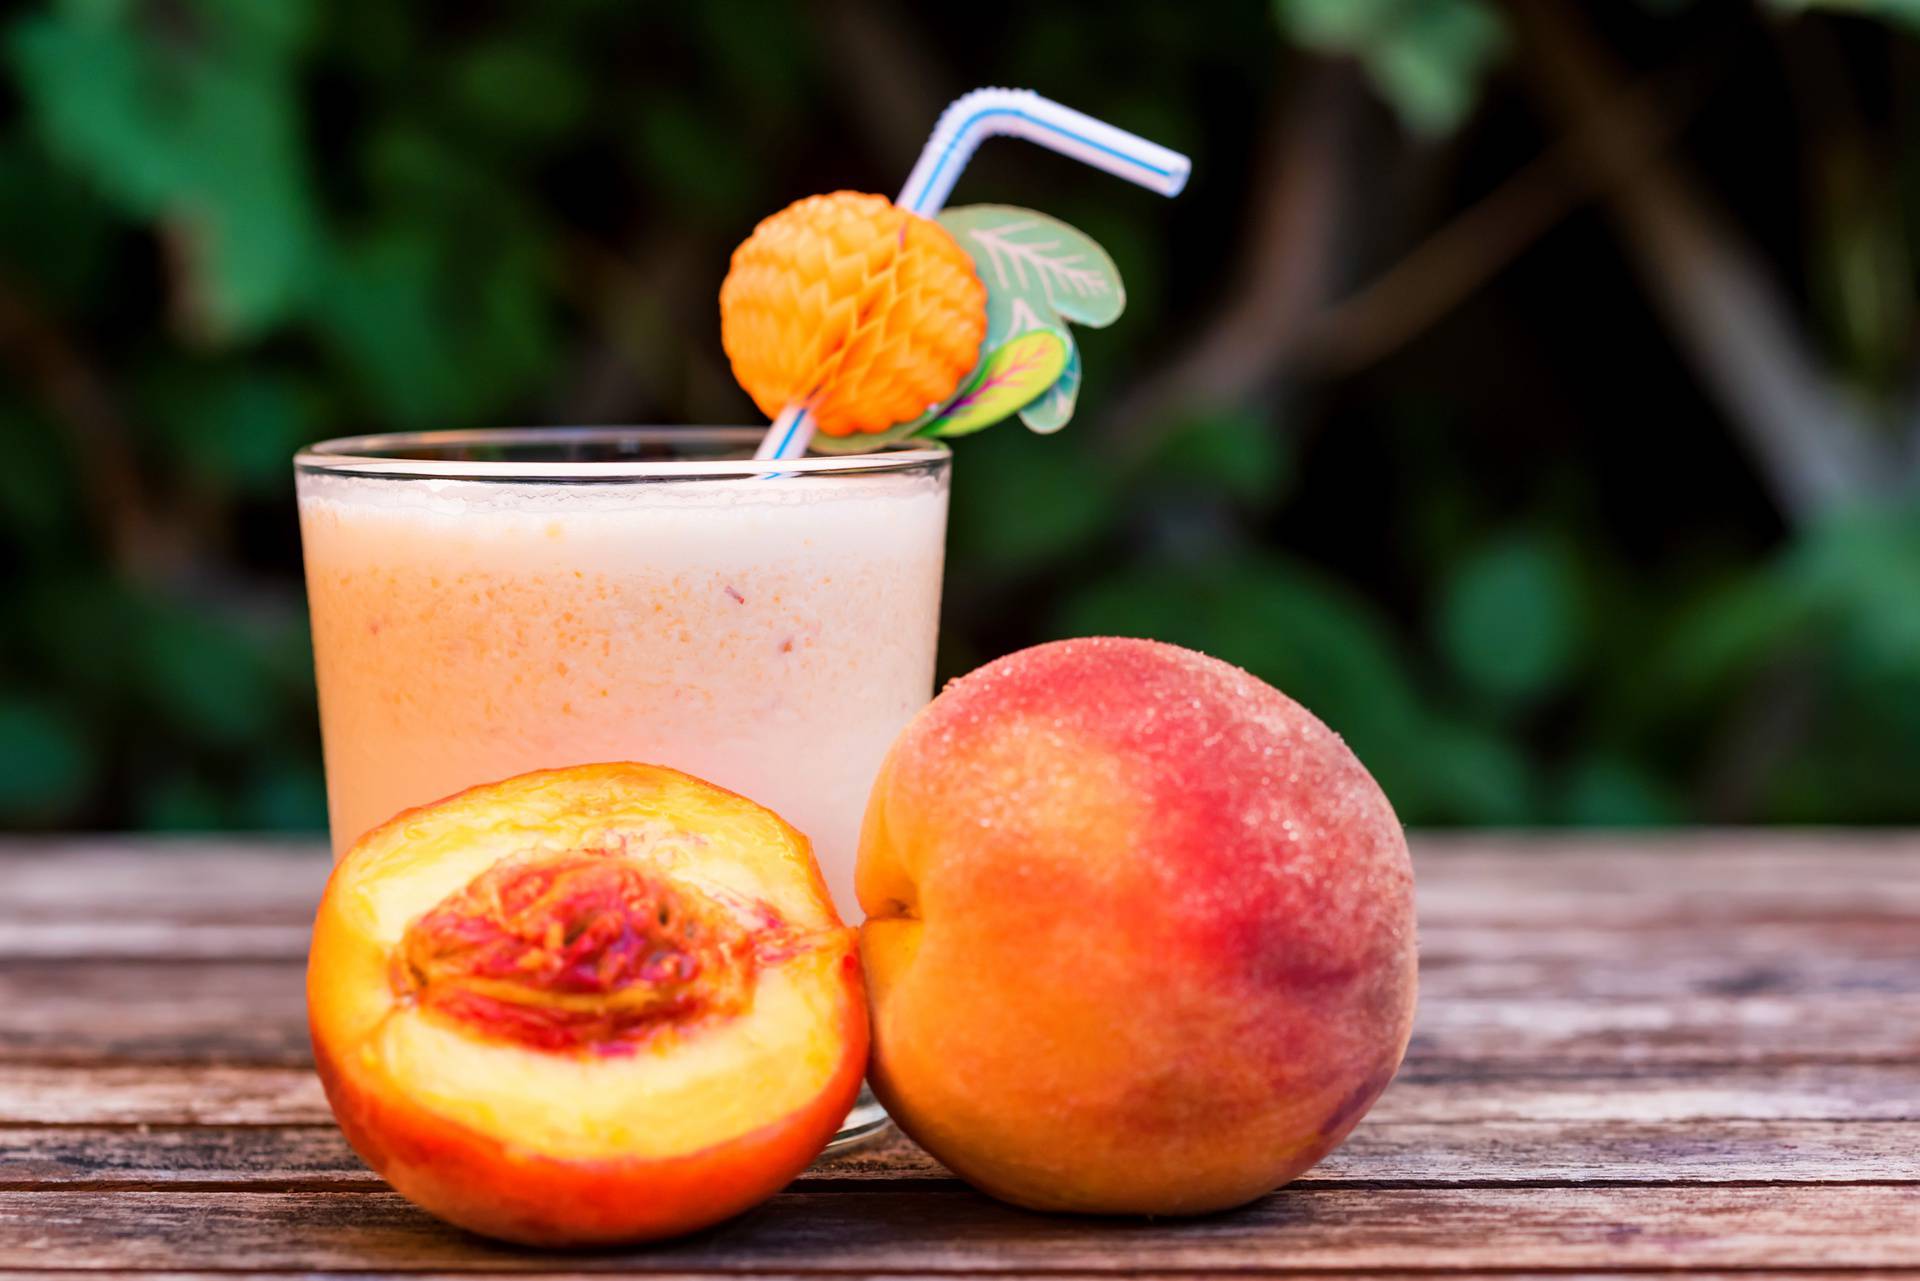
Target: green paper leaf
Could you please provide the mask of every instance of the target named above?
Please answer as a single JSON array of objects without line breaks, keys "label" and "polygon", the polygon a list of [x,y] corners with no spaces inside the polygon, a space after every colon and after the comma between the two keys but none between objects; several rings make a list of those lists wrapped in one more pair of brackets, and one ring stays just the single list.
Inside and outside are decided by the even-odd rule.
[{"label": "green paper leaf", "polygon": [[1019,417],[1028,428],[1039,434],[1050,434],[1065,426],[1072,416],[1082,376],[1082,367],[1078,349],[1068,338],[1068,356],[1064,370],[1053,384],[1019,411]]},{"label": "green paper leaf", "polygon": [[971,255],[989,292],[987,344],[994,345],[995,339],[1067,321],[1099,328],[1111,324],[1124,310],[1125,295],[1116,265],[1096,242],[1068,224],[1032,210],[1002,205],[975,205],[946,210],[937,219]]},{"label": "green paper leaf", "polygon": [[1049,330],[1037,330],[1016,336],[992,352],[982,362],[969,384],[927,431],[936,436],[949,437],[970,434],[1013,414],[1060,379],[1068,360],[1068,341],[1062,334]]},{"label": "green paper leaf", "polygon": [[838,437],[816,434],[808,445],[809,452],[825,454],[852,454],[867,453],[921,434],[927,434],[927,429],[945,412],[946,404],[931,407],[917,418],[905,423],[898,424],[880,433],[856,433]]},{"label": "green paper leaf", "polygon": [[[982,346],[990,361],[1022,334],[1047,333],[1057,340],[1066,355],[1053,381],[1018,404],[996,396],[996,417],[986,419],[970,409],[966,431],[974,431],[1015,413],[1036,433],[1056,432],[1072,417],[1083,370],[1068,322],[1102,328],[1117,318],[1125,306],[1124,288],[1111,257],[1090,237],[1061,221],[1030,210],[1000,205],[976,205],[947,210],[937,219],[968,252],[988,290],[987,331]],[[926,429],[934,435],[962,434],[950,428],[951,410]]]},{"label": "green paper leaf", "polygon": [[971,256],[987,291],[987,325],[980,363],[951,400],[882,433],[836,438],[816,437],[810,448],[826,454],[861,452],[914,436],[950,437],[973,433],[1016,413],[1037,434],[1055,433],[1071,419],[1082,377],[1082,365],[1068,322],[1104,328],[1122,313],[1126,295],[1116,265],[1096,242],[1070,225],[1035,211],[1004,205],[975,205],[946,210],[937,219]]}]

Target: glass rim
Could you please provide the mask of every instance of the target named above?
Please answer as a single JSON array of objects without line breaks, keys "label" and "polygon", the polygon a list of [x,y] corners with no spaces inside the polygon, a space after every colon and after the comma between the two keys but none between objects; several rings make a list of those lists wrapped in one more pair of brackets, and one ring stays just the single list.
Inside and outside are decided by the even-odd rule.
[{"label": "glass rim", "polygon": [[[952,451],[942,442],[885,443],[865,453],[811,456],[775,461],[750,457],[768,429],[749,426],[601,426],[593,427],[513,427],[379,433],[332,438],[303,447],[293,457],[297,474],[392,479],[437,479],[505,482],[755,478],[771,474],[831,475],[894,474],[921,469],[935,471],[950,461]],[[741,457],[646,459],[469,459],[398,456],[475,446],[509,449],[561,446],[676,444],[685,442],[739,448]]]}]

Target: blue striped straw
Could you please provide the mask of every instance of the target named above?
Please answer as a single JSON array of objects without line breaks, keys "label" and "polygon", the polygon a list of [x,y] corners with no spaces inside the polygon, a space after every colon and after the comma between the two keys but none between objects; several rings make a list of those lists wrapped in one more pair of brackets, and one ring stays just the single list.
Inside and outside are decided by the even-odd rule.
[{"label": "blue striped straw", "polygon": [[754,459],[789,459],[801,456],[805,451],[814,433],[814,425],[809,412],[804,405],[788,405],[774,421],[756,449]]},{"label": "blue striped straw", "polygon": [[[895,203],[912,213],[931,218],[944,206],[963,170],[979,145],[990,136],[1018,136],[1169,197],[1177,194],[1185,187],[1191,168],[1190,158],[1025,89],[981,88],[960,97],[942,113]],[[786,459],[803,455],[813,435],[814,425],[805,406],[789,406],[777,417],[755,454],[758,459]]]},{"label": "blue striped straw", "polygon": [[1192,167],[1188,157],[1027,90],[983,87],[956,99],[943,113],[895,202],[897,206],[930,218],[943,207],[961,173],[980,143],[992,135],[1021,137],[1169,197],[1183,190]]}]

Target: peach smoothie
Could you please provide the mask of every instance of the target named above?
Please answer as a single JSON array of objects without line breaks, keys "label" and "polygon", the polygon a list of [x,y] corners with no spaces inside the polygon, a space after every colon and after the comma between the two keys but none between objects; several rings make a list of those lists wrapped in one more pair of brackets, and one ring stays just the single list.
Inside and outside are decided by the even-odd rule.
[{"label": "peach smoothie", "polygon": [[772,809],[810,838],[840,912],[854,913],[853,870],[862,808],[888,744],[931,695],[947,501],[944,452],[810,460],[777,477],[750,466],[666,463],[658,476],[643,462],[551,463],[564,477],[512,462],[398,463],[396,472],[303,461],[298,488],[335,856],[401,810],[531,770],[622,760],[672,767],[737,792]]}]

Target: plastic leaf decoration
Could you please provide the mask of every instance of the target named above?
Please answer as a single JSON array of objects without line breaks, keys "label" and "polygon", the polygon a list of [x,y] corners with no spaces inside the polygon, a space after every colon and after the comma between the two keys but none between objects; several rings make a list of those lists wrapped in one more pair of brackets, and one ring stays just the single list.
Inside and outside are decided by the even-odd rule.
[{"label": "plastic leaf decoration", "polygon": [[1064,335],[1049,329],[1037,329],[1016,335],[990,352],[961,393],[927,429],[928,434],[947,437],[969,434],[1008,417],[1056,384],[1068,364],[1069,349]]},{"label": "plastic leaf decoration", "polygon": [[911,437],[968,435],[1016,413],[1036,433],[1056,432],[1072,418],[1083,369],[1069,323],[1100,327],[1111,324],[1124,309],[1125,295],[1117,268],[1103,249],[1084,233],[1056,219],[1028,209],[999,205],[974,205],[946,210],[937,218],[972,259],[987,292],[987,325],[980,362],[949,401],[931,406],[922,416],[879,433],[844,437],[816,436],[810,448],[821,453],[864,452]]},{"label": "plastic leaf decoration", "polygon": [[1020,410],[1020,418],[1035,433],[1050,434],[1065,426],[1074,411],[1081,378],[1081,360],[1077,347],[1069,344],[1067,363],[1059,378],[1044,392]]},{"label": "plastic leaf decoration", "polygon": [[[1077,229],[1037,211],[1002,205],[973,205],[946,210],[937,218],[973,259],[988,292],[988,322],[980,369],[945,412],[921,429],[928,435],[956,435],[974,431],[1017,411],[1032,431],[1047,433],[1058,430],[1071,418],[1081,377],[1081,365],[1068,322],[1095,327],[1111,324],[1124,310],[1125,294],[1116,265],[1099,245]],[[1057,340],[1064,358],[1048,381],[1032,387],[1030,373],[1016,384],[997,383],[990,396],[974,396],[998,356],[1015,340],[1032,333],[1047,333]],[[1024,399],[1015,400],[1016,389],[1031,390]]]}]

